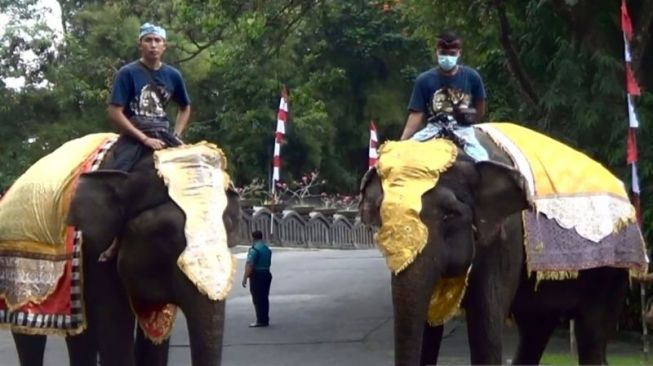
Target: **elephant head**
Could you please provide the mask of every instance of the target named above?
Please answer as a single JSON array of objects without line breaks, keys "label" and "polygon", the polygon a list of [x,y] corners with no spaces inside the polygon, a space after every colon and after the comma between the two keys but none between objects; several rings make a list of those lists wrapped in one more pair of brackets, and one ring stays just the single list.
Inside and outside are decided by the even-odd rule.
[{"label": "elephant head", "polygon": [[[186,247],[185,225],[186,219],[184,212],[169,196],[162,179],[158,176],[151,155],[140,160],[130,173],[102,170],[81,176],[69,211],[68,222],[83,231],[83,254],[89,266],[106,266],[111,264],[97,263],[97,258],[117,237],[121,242],[116,265],[120,280],[132,300],[144,304],[177,304],[186,316],[190,336],[193,365],[220,365],[224,316],[224,301],[213,301],[199,291],[177,265],[177,259]],[[222,218],[230,245],[234,245],[240,219],[239,196],[234,190],[228,188],[226,195],[228,202]]]},{"label": "elephant head", "polygon": [[[519,172],[503,164],[489,161],[475,162],[460,152],[453,165],[441,174],[436,185],[421,196],[422,208],[419,217],[428,230],[427,244],[410,265],[398,273],[391,275],[395,325],[395,356],[397,365],[418,365],[420,361],[422,340],[431,295],[438,282],[444,279],[465,275],[473,260],[476,245],[490,245],[501,233],[501,224],[505,218],[528,207],[524,192],[522,178]],[[361,186],[361,201],[359,209],[362,221],[366,224],[379,227],[383,224],[380,210],[384,194],[381,180],[375,168],[364,176]]]}]

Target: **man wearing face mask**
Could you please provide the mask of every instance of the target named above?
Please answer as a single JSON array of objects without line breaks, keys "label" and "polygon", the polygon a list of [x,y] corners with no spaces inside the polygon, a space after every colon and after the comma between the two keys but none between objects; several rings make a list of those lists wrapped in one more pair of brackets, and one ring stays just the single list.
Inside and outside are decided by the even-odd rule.
[{"label": "man wearing face mask", "polygon": [[439,34],[437,44],[437,66],[420,74],[416,80],[408,107],[409,115],[400,140],[410,139],[420,129],[424,120],[433,121],[442,111],[455,115],[465,115],[465,118],[455,118],[460,123],[467,124],[481,121],[486,109],[486,93],[482,78],[476,70],[458,63],[462,50],[462,40],[456,33],[448,31]]}]

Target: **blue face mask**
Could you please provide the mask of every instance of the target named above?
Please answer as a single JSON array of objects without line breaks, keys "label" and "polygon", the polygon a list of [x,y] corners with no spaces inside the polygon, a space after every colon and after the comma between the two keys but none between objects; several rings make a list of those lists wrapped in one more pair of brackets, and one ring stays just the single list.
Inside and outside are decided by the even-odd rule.
[{"label": "blue face mask", "polygon": [[445,71],[450,71],[456,66],[458,59],[459,56],[442,55],[438,55],[438,63],[441,68]]}]

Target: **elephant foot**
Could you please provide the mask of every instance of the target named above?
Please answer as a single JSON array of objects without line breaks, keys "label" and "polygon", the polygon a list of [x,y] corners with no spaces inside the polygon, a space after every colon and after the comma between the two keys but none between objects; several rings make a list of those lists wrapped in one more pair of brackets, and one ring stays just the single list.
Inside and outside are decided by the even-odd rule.
[{"label": "elephant foot", "polygon": [[116,255],[119,247],[117,238],[116,240],[115,238],[114,240],[108,249],[101,253],[98,259],[98,262],[107,262],[114,258],[115,258]]}]

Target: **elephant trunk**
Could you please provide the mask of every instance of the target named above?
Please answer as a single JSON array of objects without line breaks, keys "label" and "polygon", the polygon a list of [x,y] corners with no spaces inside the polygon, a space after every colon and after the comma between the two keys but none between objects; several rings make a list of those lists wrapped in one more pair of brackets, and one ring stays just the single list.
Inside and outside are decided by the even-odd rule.
[{"label": "elephant trunk", "polygon": [[185,276],[182,280],[184,283],[177,287],[177,302],[186,317],[191,349],[192,366],[219,366],[221,363],[223,336],[225,313],[225,301],[212,301],[205,295],[201,294],[198,290]]},{"label": "elephant trunk", "polygon": [[[438,265],[434,245],[428,245],[408,268],[398,274],[392,276],[392,292],[394,312],[395,360],[395,366],[416,366],[421,364],[420,360],[422,356],[422,347],[429,303],[432,292],[441,275],[441,270]],[[428,354],[429,351],[437,352],[435,345],[426,345],[430,348],[425,350]]]}]

